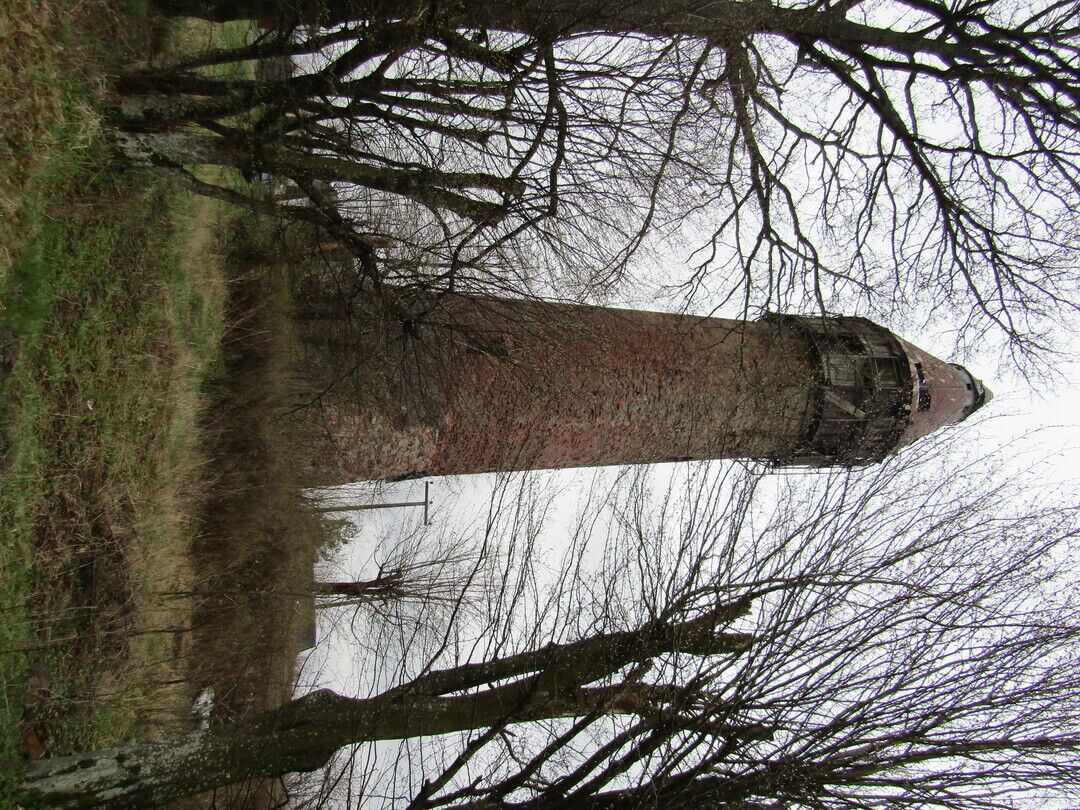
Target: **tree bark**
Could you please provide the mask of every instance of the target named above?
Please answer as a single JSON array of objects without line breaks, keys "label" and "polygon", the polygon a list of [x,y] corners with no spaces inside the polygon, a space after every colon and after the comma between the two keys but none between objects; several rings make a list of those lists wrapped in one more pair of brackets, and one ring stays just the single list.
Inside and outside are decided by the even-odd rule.
[{"label": "tree bark", "polygon": [[[807,14],[798,10],[752,4],[736,0],[667,0],[663,3],[633,1],[596,0],[581,2],[574,0],[475,0],[447,7],[445,21],[456,27],[516,31],[533,34],[571,34],[602,31],[614,33],[633,32],[666,36],[681,34],[715,35],[718,30],[747,29],[749,23],[766,16],[773,18],[774,24]],[[426,0],[288,0],[157,0],[156,6],[167,14],[193,16],[219,22],[241,19],[292,20],[332,25],[360,20],[413,18],[430,9]],[[808,12],[812,16],[826,16],[816,12]]]},{"label": "tree bark", "polygon": [[[114,807],[155,807],[173,800],[243,780],[313,770],[325,764],[337,749],[352,743],[445,734],[562,717],[579,717],[591,714],[638,714],[648,718],[654,709],[633,698],[636,684],[551,691],[542,674],[516,682],[471,694],[446,697],[415,695],[351,699],[323,689],[273,710],[225,727],[199,731],[160,741],[138,743],[85,754],[38,761],[29,766],[23,788],[28,798],[57,808]],[[717,728],[717,734],[744,739],[761,739],[766,732],[758,724]],[[686,729],[706,730],[687,720]]]},{"label": "tree bark", "polygon": [[632,663],[644,661],[664,653],[679,652],[695,655],[735,654],[748,650],[753,640],[750,635],[741,633],[718,633],[716,628],[724,626],[750,611],[751,600],[747,598],[718,605],[701,616],[680,623],[652,622],[638,629],[602,634],[563,644],[552,644],[540,649],[433,672],[398,689],[440,694],[477,687],[496,681],[543,671],[552,682],[561,679],[575,685],[586,684],[600,679]]},{"label": "tree bark", "polygon": [[[482,173],[445,172],[433,169],[404,170],[370,165],[319,154],[308,154],[274,145],[262,144],[257,162],[249,144],[219,136],[209,136],[179,131],[149,132],[122,132],[118,136],[121,147],[127,156],[139,162],[153,165],[162,161],[175,166],[202,164],[226,166],[248,170],[254,168],[282,177],[351,183],[408,197],[432,208],[444,208],[476,222],[497,222],[505,212],[502,205],[450,191],[447,187],[462,189],[477,188],[512,194],[521,191],[521,183]],[[130,97],[124,101],[133,117],[143,105],[154,103],[142,97]]]},{"label": "tree bark", "polygon": [[[642,706],[636,702],[619,700],[626,688],[618,686],[547,691],[545,679],[538,675],[507,685],[470,694],[447,697],[416,695],[351,699],[324,689],[293,701],[278,709],[224,727],[190,733],[157,742],[145,742],[67,757],[39,760],[29,767],[23,787],[27,798],[60,808],[109,807],[155,807],[176,799],[247,779],[314,770],[326,763],[337,749],[353,743],[445,734],[561,717],[573,717],[596,713],[640,714]],[[750,726],[746,733],[755,736],[758,728]],[[740,729],[734,727],[725,733],[740,735]]]}]

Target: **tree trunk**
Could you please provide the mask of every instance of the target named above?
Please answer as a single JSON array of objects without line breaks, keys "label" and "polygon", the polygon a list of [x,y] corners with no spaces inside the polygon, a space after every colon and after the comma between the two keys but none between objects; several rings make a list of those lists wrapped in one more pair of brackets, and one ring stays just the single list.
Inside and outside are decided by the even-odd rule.
[{"label": "tree trunk", "polygon": [[637,713],[640,707],[632,701],[620,701],[622,686],[545,692],[540,675],[504,686],[453,697],[403,696],[350,699],[327,690],[317,691],[277,709],[224,727],[194,732],[160,741],[138,743],[75,756],[40,760],[30,765],[22,788],[29,799],[57,808],[112,807],[156,807],[173,800],[248,779],[271,777],[317,769],[326,763],[336,750],[351,743],[436,735],[553,718],[582,716],[593,713]]},{"label": "tree trunk", "polygon": [[23,788],[29,798],[58,808],[109,807],[156,807],[173,800],[246,779],[278,776],[293,772],[314,770],[326,763],[334,751],[350,743],[436,734],[481,727],[504,708],[502,700],[486,693],[446,699],[421,697],[350,699],[322,689],[275,710],[224,727],[186,734],[157,742],[138,743],[92,753],[35,762],[29,767]]},{"label": "tree trunk", "polygon": [[[609,633],[478,664],[467,664],[431,673],[370,699],[351,699],[327,690],[316,691],[274,710],[225,726],[171,738],[32,763],[22,786],[28,797],[54,807],[149,807],[245,779],[276,776],[319,768],[340,748],[351,743],[435,735],[559,717],[582,716],[598,712],[648,714],[655,708],[628,696],[624,685],[588,688],[584,685],[662,653],[680,651],[696,655],[739,653],[752,641],[746,634],[720,634],[715,629],[745,613],[751,603],[746,599],[719,605],[697,618],[674,624],[651,622],[635,630]],[[475,692],[440,697],[515,677],[520,680]]]},{"label": "tree trunk", "polygon": [[224,728],[189,733],[160,741],[138,743],[75,756],[40,760],[29,765],[22,788],[28,797],[50,807],[69,808],[100,807],[156,807],[178,798],[250,778],[272,776],[288,772],[313,770],[324,763],[340,743],[341,727],[337,722],[327,722],[328,716],[337,717],[352,701],[323,690],[294,701],[279,709]]},{"label": "tree trunk", "polygon": [[[720,44],[735,43],[752,33],[774,33],[794,39],[826,40],[860,46],[882,46],[910,53],[930,48],[934,53],[961,55],[959,47],[914,33],[898,32],[845,20],[843,10],[820,11],[735,0],[665,0],[661,2],[606,0],[473,0],[448,7],[438,22],[446,28],[506,30],[544,37],[589,33],[638,34],[661,37],[684,36],[708,38]],[[167,14],[194,16],[220,22],[239,19],[292,20],[331,26],[357,20],[385,20],[414,18],[428,12],[430,5],[424,0],[270,0],[157,0],[157,6]]]},{"label": "tree trunk", "polygon": [[[200,164],[225,166],[248,170],[257,169],[280,177],[308,179],[314,181],[351,183],[408,197],[432,208],[444,208],[476,222],[496,222],[504,213],[503,205],[462,195],[447,188],[478,188],[513,194],[523,190],[518,182],[482,173],[443,172],[433,169],[402,170],[365,164],[320,154],[306,154],[285,149],[275,144],[262,144],[257,158],[250,145],[241,139],[204,135],[180,131],[122,132],[118,134],[119,145],[126,156],[137,162],[153,165],[163,162],[177,166]],[[145,111],[147,118],[155,117],[145,110],[160,102],[167,105],[168,98],[130,97],[122,101],[122,113],[136,124]]]},{"label": "tree trunk", "polygon": [[602,634],[563,644],[552,644],[542,648],[483,662],[467,664],[430,673],[404,688],[418,689],[428,694],[455,692],[534,672],[544,672],[551,690],[597,681],[633,663],[644,661],[665,653],[679,652],[703,656],[742,653],[751,647],[753,636],[742,633],[718,633],[717,628],[726,626],[749,611],[752,600],[746,598],[719,604],[701,616],[679,623],[653,622],[636,629]]},{"label": "tree trunk", "polygon": [[[450,25],[465,28],[490,28],[528,33],[571,34],[593,31],[656,33],[665,36],[681,33],[713,34],[719,29],[747,28],[748,22],[764,15],[781,20],[799,13],[793,10],[766,6],[762,8],[737,0],[715,0],[706,5],[697,0],[668,0],[664,3],[609,0],[521,0],[476,0],[448,7],[446,20]],[[157,0],[156,5],[167,14],[193,16],[220,22],[241,19],[275,20],[279,18],[331,25],[366,19],[408,19],[427,11],[429,4],[423,0],[291,0],[287,3],[280,0]]]}]

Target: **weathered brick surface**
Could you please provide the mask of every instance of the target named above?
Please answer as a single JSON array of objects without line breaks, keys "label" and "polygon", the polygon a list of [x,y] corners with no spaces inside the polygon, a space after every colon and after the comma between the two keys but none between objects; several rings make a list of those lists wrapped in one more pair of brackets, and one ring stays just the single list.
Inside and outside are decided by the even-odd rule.
[{"label": "weathered brick surface", "polygon": [[[778,457],[790,452],[805,434],[814,375],[802,337],[778,324],[529,302],[456,298],[440,311],[445,328],[387,337],[392,330],[374,330],[367,340],[354,341],[348,348],[364,355],[360,388],[325,396],[308,414],[314,436],[310,464],[313,482],[326,484],[351,480],[725,457]],[[333,350],[345,351],[348,340]]]},{"label": "weathered brick surface", "polygon": [[918,409],[917,398],[913,403],[910,421],[898,445],[907,445],[937,430],[943,425],[958,422],[965,418],[972,410],[973,391],[971,381],[967,374],[950,364],[905,341],[900,340],[913,369],[917,363],[923,376],[922,385],[929,394],[929,407],[924,410]]}]

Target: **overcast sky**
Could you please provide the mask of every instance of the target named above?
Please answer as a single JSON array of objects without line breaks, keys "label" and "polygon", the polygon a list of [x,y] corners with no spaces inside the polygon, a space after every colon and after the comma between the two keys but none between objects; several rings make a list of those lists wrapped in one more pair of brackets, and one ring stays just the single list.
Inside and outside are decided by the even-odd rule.
[{"label": "overcast sky", "polygon": [[[1055,375],[1041,375],[1033,385],[1002,359],[1002,343],[993,335],[967,358],[952,357],[953,341],[946,323],[926,329],[908,322],[881,322],[901,337],[946,360],[963,362],[975,376],[981,379],[994,391],[995,399],[970,419],[976,426],[969,439],[990,450],[1008,445],[1021,452],[1053,457],[1052,474],[1060,480],[1075,480],[1080,466],[1080,344],[1066,345]],[[370,646],[357,642],[356,632],[364,633],[364,624],[352,625],[337,611],[324,611],[319,625],[319,647],[305,658],[300,691],[322,685],[351,696],[382,688],[377,675],[393,667],[372,665]],[[420,530],[421,510],[413,508],[358,512],[354,515],[350,542],[319,570],[319,579],[363,579],[374,574],[376,561],[400,538]],[[424,530],[431,538],[444,534],[464,536],[482,528],[499,476],[475,475],[432,480],[432,525]],[[551,489],[554,507],[550,510],[542,545],[556,552],[576,514],[580,494],[617,476],[617,469],[547,472],[532,474]],[[423,497],[423,480],[390,485],[358,484],[323,493],[329,501],[362,503],[417,500]],[[676,309],[678,301],[657,302],[656,293],[666,271],[650,262],[659,271],[654,275],[642,264],[637,275],[641,283],[612,304],[647,309]],[[698,300],[693,311],[737,318],[737,305],[712,311],[712,301]],[[687,235],[685,243],[669,255],[689,254],[708,239],[704,233]],[[675,259],[675,276],[684,264]],[[1003,472],[988,468],[988,477]],[[369,759],[363,767],[374,767],[376,762]],[[852,310],[842,314],[865,314]],[[656,475],[663,480],[663,468]]]},{"label": "overcast sky", "polygon": [[[995,399],[969,420],[975,430],[964,430],[967,437],[990,451],[1007,443],[1028,461],[1033,455],[1054,457],[1050,468],[1060,480],[1076,480],[1080,463],[1080,408],[1076,407],[1078,364],[1063,366],[1055,383],[1033,390],[1019,376],[1002,369],[989,351],[985,357],[973,357],[967,365],[995,391]],[[399,539],[421,531],[421,541],[435,543],[440,538],[481,534],[491,506],[492,493],[505,476],[486,474],[431,479],[431,526],[422,527],[422,508],[400,508],[352,513],[351,540],[319,569],[318,579],[361,579],[372,576],[380,562]],[[347,695],[366,695],[386,689],[385,677],[395,669],[393,660],[372,661],[373,639],[363,638],[370,631],[361,614],[351,620],[351,611],[329,610],[320,615],[318,648],[303,657],[299,691],[325,686]],[[564,545],[579,511],[580,497],[594,487],[608,487],[618,474],[618,467],[514,474],[515,480],[526,474],[541,483],[552,499],[540,546],[555,556]],[[321,492],[328,503],[372,503],[423,500],[424,480],[389,484],[362,483]],[[370,774],[410,767],[406,759],[411,750],[394,742],[365,747],[358,769]],[[901,336],[937,354],[949,342],[943,336],[901,332]],[[662,482],[676,465],[656,465],[655,477]],[[988,477],[1006,472],[1000,469],[987,469]],[[356,789],[343,789],[343,795],[356,795]],[[775,475],[803,474],[798,470]],[[919,452],[917,444],[907,452]]]}]

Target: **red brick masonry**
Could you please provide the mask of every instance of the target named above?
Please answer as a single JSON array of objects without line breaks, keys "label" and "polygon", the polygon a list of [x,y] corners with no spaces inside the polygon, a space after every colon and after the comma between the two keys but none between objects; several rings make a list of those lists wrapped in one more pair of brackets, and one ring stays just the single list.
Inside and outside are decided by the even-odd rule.
[{"label": "red brick masonry", "polygon": [[[797,455],[820,412],[821,372],[802,331],[775,319],[752,322],[540,302],[454,297],[437,312],[441,327],[416,338],[381,342],[363,363],[373,394],[353,397],[325,397],[307,418],[318,421],[310,461],[314,482],[326,484],[365,479],[394,479],[447,474],[735,457],[777,459]],[[957,383],[948,376],[951,367],[910,346],[941,385]],[[958,415],[934,412],[919,421],[932,417],[955,421]],[[918,424],[920,435],[941,425]]]}]

